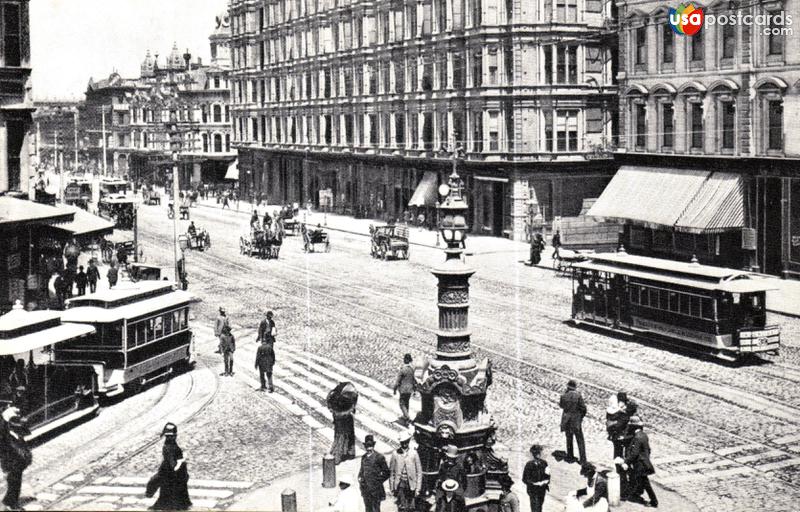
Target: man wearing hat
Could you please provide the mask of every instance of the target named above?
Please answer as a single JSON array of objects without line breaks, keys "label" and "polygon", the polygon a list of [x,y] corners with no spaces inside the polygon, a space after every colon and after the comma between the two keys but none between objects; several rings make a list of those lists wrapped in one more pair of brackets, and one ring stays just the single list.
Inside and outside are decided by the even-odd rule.
[{"label": "man wearing hat", "polygon": [[393,391],[394,395],[399,392],[400,396],[399,403],[402,415],[402,422],[407,425],[410,423],[409,410],[409,405],[410,399],[416,388],[416,382],[414,376],[414,369],[411,363],[413,360],[411,354],[406,353],[403,359],[404,365],[399,371]]},{"label": "man wearing hat", "polygon": [[224,367],[224,372],[220,375],[225,376],[234,376],[233,368],[234,362],[233,356],[235,351],[235,339],[232,333],[229,325],[224,325],[220,338],[220,349],[223,355]]},{"label": "man wearing hat", "polygon": [[464,512],[465,508],[465,501],[463,497],[463,487],[456,480],[448,479],[441,483],[441,493],[437,498],[435,512]]},{"label": "man wearing hat", "polygon": [[523,472],[522,481],[526,486],[530,501],[531,512],[541,512],[543,507],[544,499],[550,483],[550,471],[546,461],[541,458],[542,446],[538,444],[533,444],[530,449],[530,453],[532,457],[526,464]]},{"label": "man wearing hat", "polygon": [[329,504],[329,508],[325,509],[325,512],[360,512],[361,506],[360,507],[361,498],[357,490],[353,485],[353,478],[351,474],[347,473],[342,473],[339,477],[339,488],[340,490],[335,502]]},{"label": "man wearing hat", "polygon": [[23,471],[32,463],[32,454],[24,438],[29,432],[25,426],[18,409],[12,406],[5,409],[2,414],[2,421],[0,421],[0,467],[6,473],[7,489],[2,502],[8,510],[22,510],[19,502]]},{"label": "man wearing hat", "polygon": [[501,492],[499,504],[500,512],[520,512],[520,507],[519,500],[515,493],[511,490],[514,484],[513,480],[506,473],[500,477],[499,483],[501,487]]},{"label": "man wearing hat", "polygon": [[381,454],[375,451],[375,441],[373,435],[366,435],[363,445],[366,451],[362,458],[358,479],[366,512],[379,512],[381,503],[386,497],[384,486],[384,482],[389,479],[390,474],[385,457]]},{"label": "man wearing hat", "polygon": [[[625,470],[631,469],[631,484],[632,490],[628,499],[636,502],[643,503],[642,493],[646,492],[650,501],[649,505],[654,508],[658,506],[658,500],[649,480],[649,476],[655,473],[650,457],[651,452],[647,435],[643,430],[644,424],[639,416],[632,416],[628,423],[628,427],[633,433],[633,438],[626,451],[622,467]],[[621,459],[614,461],[619,463]]]},{"label": "man wearing hat", "polygon": [[422,472],[421,461],[416,450],[410,447],[412,436],[411,432],[407,430],[398,435],[399,448],[392,454],[389,465],[390,476],[389,481],[390,490],[396,498],[399,512],[409,512],[415,510],[415,499],[419,494],[422,487]]},{"label": "man wearing hat", "polygon": [[[444,455],[440,463],[437,480],[437,486],[441,486],[446,480],[453,480],[459,484],[457,493],[463,496],[467,478],[465,469],[458,458],[458,448],[454,445],[448,445],[443,449]],[[441,489],[437,492],[441,493]]]},{"label": "man wearing hat", "polygon": [[222,353],[221,342],[221,337],[224,327],[227,326],[229,327],[229,322],[225,312],[224,308],[220,307],[218,316],[215,323],[215,335],[220,341],[218,348],[217,353]]},{"label": "man wearing hat", "polygon": [[261,341],[265,339],[269,341],[270,343],[274,343],[277,330],[276,329],[276,325],[273,319],[273,311],[267,311],[264,319],[260,322],[258,330],[257,340]]},{"label": "man wearing hat", "polygon": [[582,421],[587,412],[585,404],[581,394],[577,390],[577,384],[574,380],[570,380],[567,385],[567,391],[560,398],[560,406],[563,411],[561,421],[561,431],[565,433],[567,450],[567,461],[571,463],[575,461],[573,449],[573,437],[577,440],[581,465],[586,463],[586,455],[584,438],[582,430]]}]

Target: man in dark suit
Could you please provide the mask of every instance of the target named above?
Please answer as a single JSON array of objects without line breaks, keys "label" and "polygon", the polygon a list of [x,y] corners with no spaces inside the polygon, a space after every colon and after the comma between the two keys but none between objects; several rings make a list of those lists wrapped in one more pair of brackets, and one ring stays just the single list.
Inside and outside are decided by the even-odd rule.
[{"label": "man in dark suit", "polygon": [[410,399],[415,390],[416,386],[414,375],[414,369],[411,363],[413,360],[411,354],[404,354],[404,366],[400,369],[393,391],[394,395],[399,392],[400,396],[399,402],[402,415],[402,422],[407,425],[410,421],[409,410],[409,405]]},{"label": "man in dark suit", "polygon": [[7,490],[2,502],[8,510],[22,510],[19,502],[23,471],[32,463],[32,454],[23,436],[30,433],[22,420],[19,410],[15,407],[8,407],[3,413],[0,422],[0,466],[6,474]]},{"label": "man in dark suit", "polygon": [[573,380],[569,380],[567,387],[567,391],[560,396],[560,406],[563,411],[561,421],[561,431],[565,433],[567,449],[567,459],[570,463],[575,462],[573,447],[573,438],[577,440],[579,452],[579,460],[582,465],[586,463],[586,455],[584,438],[582,430],[582,421],[587,412],[585,403],[581,395],[577,390],[577,383]]},{"label": "man in dark suit", "polygon": [[443,450],[443,456],[441,460],[438,472],[437,481],[437,493],[441,494],[443,490],[438,490],[443,483],[448,480],[453,480],[457,482],[459,486],[456,492],[463,496],[467,481],[467,474],[463,464],[459,461],[458,454],[458,448],[454,445],[446,445]]},{"label": "man in dark suit", "polygon": [[229,325],[225,325],[220,336],[220,348],[223,355],[224,367],[224,372],[219,375],[225,376],[234,376],[233,368],[234,362],[233,356],[235,351],[235,339],[232,333]]},{"label": "man in dark suit", "polygon": [[263,391],[267,389],[267,381],[269,385],[269,392],[272,393],[274,391],[272,375],[275,362],[275,355],[272,343],[269,338],[263,337],[257,350],[255,362],[255,369],[259,372],[261,386],[259,391]]},{"label": "man in dark suit", "polygon": [[441,492],[436,501],[436,507],[435,512],[464,512],[465,508],[465,501],[461,493],[458,492],[461,488],[458,482],[449,478],[441,484]]},{"label": "man in dark suit", "polygon": [[631,469],[632,491],[628,499],[643,504],[642,493],[646,492],[650,501],[649,505],[654,508],[658,506],[658,501],[655,493],[649,481],[649,476],[655,473],[650,457],[649,438],[643,430],[643,421],[637,416],[632,416],[628,423],[629,429],[633,431],[633,438],[627,449],[622,466],[624,470]]},{"label": "man in dark suit", "polygon": [[390,472],[385,457],[381,454],[375,451],[375,441],[373,435],[366,435],[364,442],[364,447],[366,451],[362,458],[358,479],[366,512],[379,512],[381,503],[386,497],[384,486],[384,482],[390,477]]},{"label": "man in dark suit", "polygon": [[274,338],[276,334],[276,325],[273,319],[273,315],[272,311],[268,311],[264,319],[260,322],[258,330],[258,335],[257,339],[260,341],[266,339],[268,339],[272,343],[274,343]]},{"label": "man in dark suit", "polygon": [[550,471],[546,461],[541,458],[542,446],[538,444],[531,445],[530,451],[532,458],[526,464],[523,472],[522,481],[526,486],[530,501],[531,512],[542,512],[544,500],[550,483]]}]

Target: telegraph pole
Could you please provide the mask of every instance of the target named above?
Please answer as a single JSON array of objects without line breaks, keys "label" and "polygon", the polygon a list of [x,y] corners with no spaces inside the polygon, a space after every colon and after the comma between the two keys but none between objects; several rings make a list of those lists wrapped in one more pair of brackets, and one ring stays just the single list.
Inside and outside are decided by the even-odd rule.
[{"label": "telegraph pole", "polygon": [[102,168],[103,176],[107,176],[107,146],[106,131],[105,110],[105,106],[101,106],[102,122],[102,145],[103,157]]},{"label": "telegraph pole", "polygon": [[73,110],[74,120],[74,172],[77,173],[78,169],[79,152],[78,147],[78,112],[77,108]]},{"label": "telegraph pole", "polygon": [[173,161],[172,175],[173,181],[173,228],[174,250],[175,276],[175,282],[180,284],[181,280],[179,262],[178,219],[180,214],[179,193],[178,160],[180,145],[179,135],[177,129],[177,115],[173,106],[170,110],[169,129],[170,144]]}]

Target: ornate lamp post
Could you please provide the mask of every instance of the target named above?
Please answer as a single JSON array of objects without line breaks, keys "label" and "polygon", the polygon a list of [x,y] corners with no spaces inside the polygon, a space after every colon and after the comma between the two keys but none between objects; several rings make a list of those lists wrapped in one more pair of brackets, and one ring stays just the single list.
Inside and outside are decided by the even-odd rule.
[{"label": "ornate lamp post", "polygon": [[434,493],[443,447],[454,444],[458,449],[458,460],[464,467],[468,476],[465,489],[468,510],[497,511],[499,496],[499,478],[508,472],[507,465],[493,453],[495,425],[485,406],[486,392],[492,381],[491,365],[488,359],[479,362],[474,359],[470,346],[470,331],[468,325],[469,291],[469,279],[475,273],[461,258],[468,229],[466,218],[468,205],[465,199],[463,182],[457,172],[459,147],[453,153],[453,171],[447,184],[441,186],[439,192],[444,197],[439,206],[439,232],[447,245],[445,262],[431,271],[438,279],[439,325],[435,358],[427,360],[416,369],[415,376],[422,397],[422,410],[414,422],[415,434],[423,467],[424,487],[429,494]]}]

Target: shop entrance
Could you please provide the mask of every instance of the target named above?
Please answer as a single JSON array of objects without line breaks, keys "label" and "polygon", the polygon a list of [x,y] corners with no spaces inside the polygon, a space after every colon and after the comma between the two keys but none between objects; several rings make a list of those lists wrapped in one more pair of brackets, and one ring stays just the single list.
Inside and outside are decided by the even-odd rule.
[{"label": "shop entrance", "polygon": [[762,252],[761,264],[763,272],[779,276],[782,270],[781,245],[782,222],[781,201],[781,180],[776,178],[761,179],[761,187],[762,215],[760,229]]}]

